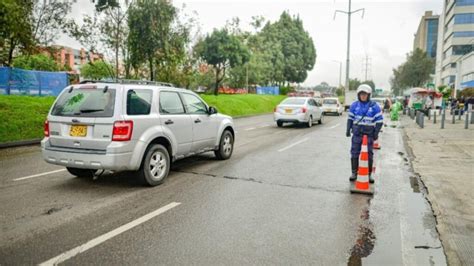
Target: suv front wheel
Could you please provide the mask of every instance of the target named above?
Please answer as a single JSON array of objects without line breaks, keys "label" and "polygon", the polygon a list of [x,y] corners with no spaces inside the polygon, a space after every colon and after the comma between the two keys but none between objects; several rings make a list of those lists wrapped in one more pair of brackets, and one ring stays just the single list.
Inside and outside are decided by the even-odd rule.
[{"label": "suv front wheel", "polygon": [[234,140],[232,133],[229,130],[225,130],[222,135],[220,141],[219,145],[219,149],[214,152],[216,157],[220,160],[226,160],[230,158],[232,154],[233,150]]},{"label": "suv front wheel", "polygon": [[168,176],[170,168],[170,157],[167,149],[163,145],[159,144],[154,144],[148,148],[143,160],[141,167],[138,171],[138,176],[141,182],[145,185],[151,186],[155,186],[163,183],[166,177]]}]

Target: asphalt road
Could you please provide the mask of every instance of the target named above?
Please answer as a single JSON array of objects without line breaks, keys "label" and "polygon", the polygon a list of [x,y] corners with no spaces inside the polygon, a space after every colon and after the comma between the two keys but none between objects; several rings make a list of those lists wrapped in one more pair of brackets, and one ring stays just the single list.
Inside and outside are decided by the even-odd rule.
[{"label": "asphalt road", "polygon": [[271,115],[235,119],[237,132],[234,154],[230,160],[218,161],[209,153],[176,162],[165,184],[153,188],[141,187],[131,173],[106,174],[95,180],[80,179],[69,175],[63,168],[47,164],[42,160],[39,147],[26,147],[0,151],[0,265],[52,263],[60,261],[75,265],[177,265],[221,265],[264,264],[359,265],[364,264],[383,265],[446,265],[442,247],[435,229],[435,221],[430,207],[423,195],[423,188],[418,179],[411,171],[409,151],[405,150],[402,132],[396,125],[386,127],[381,136],[382,149],[376,152],[376,184],[374,197],[349,193],[349,152],[350,140],[344,136],[346,117],[327,116],[324,123],[310,128],[295,126],[276,127]]}]

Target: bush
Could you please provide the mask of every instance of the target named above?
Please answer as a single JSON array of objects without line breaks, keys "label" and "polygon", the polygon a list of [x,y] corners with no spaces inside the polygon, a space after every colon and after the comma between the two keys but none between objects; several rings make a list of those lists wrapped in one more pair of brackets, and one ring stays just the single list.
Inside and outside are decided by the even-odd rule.
[{"label": "bush", "polygon": [[54,59],[44,54],[37,54],[35,55],[25,55],[17,57],[13,60],[13,67],[29,70],[50,71],[57,71],[62,70],[60,66],[54,61]]},{"label": "bush", "polygon": [[290,92],[293,91],[293,88],[288,86],[289,87],[283,87],[285,86],[281,87],[280,86],[279,93],[280,91],[280,95],[286,95]]},{"label": "bush", "polygon": [[106,78],[113,78],[114,76],[114,67],[109,64],[101,60],[99,60],[92,63],[87,63],[81,66],[81,76],[87,79],[98,80],[100,80]]}]

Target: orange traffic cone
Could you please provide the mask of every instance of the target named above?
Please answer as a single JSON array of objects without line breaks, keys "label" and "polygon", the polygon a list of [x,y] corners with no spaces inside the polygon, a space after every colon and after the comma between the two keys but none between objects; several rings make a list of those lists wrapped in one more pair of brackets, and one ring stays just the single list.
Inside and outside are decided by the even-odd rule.
[{"label": "orange traffic cone", "polygon": [[357,179],[350,189],[351,193],[359,193],[373,195],[374,193],[373,189],[370,185],[369,180],[369,170],[368,161],[369,157],[368,148],[368,140],[367,135],[364,135],[359,159],[359,163],[358,174]]},{"label": "orange traffic cone", "polygon": [[376,149],[381,149],[381,145],[379,143],[379,139],[375,140],[374,139],[373,148]]}]

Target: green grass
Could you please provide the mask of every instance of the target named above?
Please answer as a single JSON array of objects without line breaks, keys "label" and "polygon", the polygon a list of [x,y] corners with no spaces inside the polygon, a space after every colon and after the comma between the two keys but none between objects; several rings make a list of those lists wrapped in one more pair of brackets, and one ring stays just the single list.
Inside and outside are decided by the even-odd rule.
[{"label": "green grass", "polygon": [[250,94],[246,95],[221,95],[217,96],[211,95],[200,95],[210,106],[216,107],[219,113],[225,114],[234,117],[260,114],[269,113],[273,111],[274,107],[280,103],[287,96],[281,96],[259,95]]},{"label": "green grass", "polygon": [[[15,96],[12,95],[0,95],[0,143],[23,140],[39,139],[43,137],[43,124],[50,108],[54,101],[54,97]],[[283,100],[287,96],[247,95],[221,95],[217,96],[209,95],[202,95],[203,99],[210,105],[216,107],[219,113],[226,114],[234,117],[239,116],[262,114],[272,112],[274,107]]]},{"label": "green grass", "polygon": [[0,95],[0,143],[22,140],[28,140],[42,138],[43,136],[43,125],[51,105],[54,101],[54,97],[15,96],[11,95]]}]

